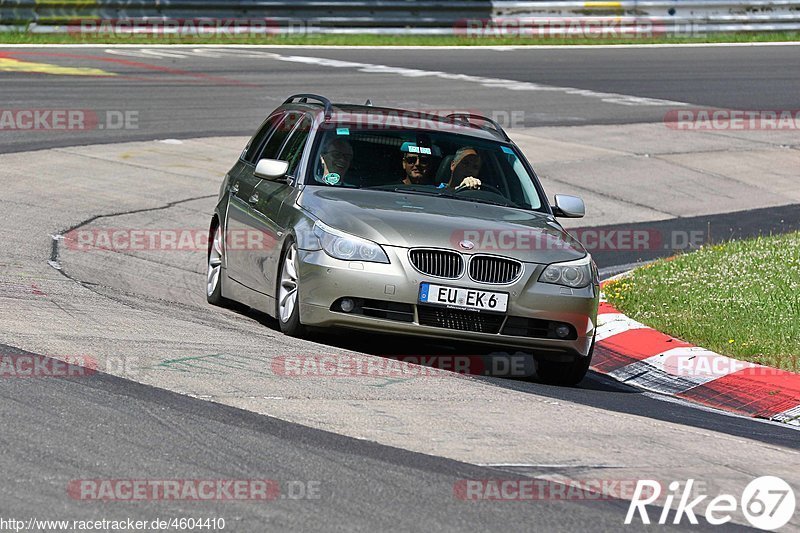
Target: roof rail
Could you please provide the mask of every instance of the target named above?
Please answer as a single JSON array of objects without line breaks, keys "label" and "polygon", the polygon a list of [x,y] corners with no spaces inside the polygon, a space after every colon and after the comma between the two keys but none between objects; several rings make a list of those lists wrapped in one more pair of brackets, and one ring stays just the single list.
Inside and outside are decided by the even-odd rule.
[{"label": "roof rail", "polygon": [[500,124],[494,120],[484,116],[472,113],[464,112],[458,112],[449,114],[445,117],[457,121],[465,123],[470,126],[487,129],[472,123],[467,119],[477,119],[486,122],[494,132],[501,136],[506,141],[511,142],[511,140]]},{"label": "roof rail", "polygon": [[301,93],[299,94],[295,94],[287,98],[284,102],[284,104],[294,103],[295,99],[299,101],[296,103],[307,103],[309,98],[319,101],[324,107],[325,119],[329,119],[332,114],[332,108],[333,106],[330,100],[322,96],[308,93]]}]

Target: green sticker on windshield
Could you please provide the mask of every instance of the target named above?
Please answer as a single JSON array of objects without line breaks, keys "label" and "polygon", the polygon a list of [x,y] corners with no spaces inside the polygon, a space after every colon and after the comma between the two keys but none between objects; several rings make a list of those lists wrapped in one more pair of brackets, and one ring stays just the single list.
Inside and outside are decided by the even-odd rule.
[{"label": "green sticker on windshield", "polygon": [[344,127],[342,128],[337,128],[336,132],[338,136],[339,135],[349,135],[350,133],[349,128]]}]

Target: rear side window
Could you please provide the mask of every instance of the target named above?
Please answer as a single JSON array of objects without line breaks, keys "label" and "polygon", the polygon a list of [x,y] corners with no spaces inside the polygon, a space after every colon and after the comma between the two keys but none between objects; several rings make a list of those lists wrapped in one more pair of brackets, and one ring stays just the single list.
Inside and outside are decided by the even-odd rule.
[{"label": "rear side window", "polygon": [[278,159],[282,147],[289,136],[299,121],[304,118],[304,114],[300,112],[287,112],[282,121],[277,126],[257,157],[256,161],[262,159]]},{"label": "rear side window", "polygon": [[244,160],[250,163],[255,164],[257,161],[257,156],[260,152],[262,147],[271,134],[273,133],[278,123],[283,119],[284,115],[282,114],[277,114],[267,119],[258,132],[251,140],[244,154]]},{"label": "rear side window", "polygon": [[302,154],[311,130],[312,121],[310,117],[306,116],[294,131],[281,152],[278,159],[288,161],[289,164],[287,175],[294,176],[301,159]]}]

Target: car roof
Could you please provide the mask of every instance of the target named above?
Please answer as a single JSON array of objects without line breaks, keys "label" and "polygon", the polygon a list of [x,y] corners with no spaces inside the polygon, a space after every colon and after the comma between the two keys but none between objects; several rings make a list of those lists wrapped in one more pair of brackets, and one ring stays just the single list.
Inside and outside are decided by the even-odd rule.
[{"label": "car roof", "polygon": [[[493,140],[503,142],[510,142],[504,131],[484,127],[462,120],[455,119],[422,111],[418,111],[368,105],[331,103],[331,116],[326,118],[326,122],[333,124],[363,125],[374,128],[383,126],[388,127],[403,127],[407,125],[408,129],[416,129],[430,131],[444,131],[486,140]],[[297,102],[282,104],[281,109],[304,111],[319,115],[325,113],[325,108],[322,104],[315,102]]]}]

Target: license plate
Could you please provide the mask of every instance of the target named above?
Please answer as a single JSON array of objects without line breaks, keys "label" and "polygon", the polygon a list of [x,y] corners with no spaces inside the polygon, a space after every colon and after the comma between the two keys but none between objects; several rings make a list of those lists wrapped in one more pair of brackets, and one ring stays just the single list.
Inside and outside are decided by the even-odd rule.
[{"label": "license plate", "polygon": [[445,286],[427,283],[421,283],[420,288],[419,301],[423,303],[446,306],[455,308],[502,313],[506,313],[508,302],[508,294],[481,290]]}]

